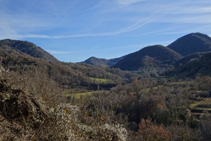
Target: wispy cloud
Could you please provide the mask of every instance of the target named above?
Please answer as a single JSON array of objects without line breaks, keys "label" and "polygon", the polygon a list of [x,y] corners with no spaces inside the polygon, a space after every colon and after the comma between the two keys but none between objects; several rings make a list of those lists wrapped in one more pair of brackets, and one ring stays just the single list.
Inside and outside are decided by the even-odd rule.
[{"label": "wispy cloud", "polygon": [[[53,1],[49,1],[45,0],[44,2],[39,1],[38,3],[31,1],[24,4],[27,0],[21,0],[24,5],[13,13],[12,8],[8,10],[7,5],[0,5],[0,38],[11,38],[16,39],[35,38],[58,39],[69,38],[98,37],[122,35],[132,36],[130,37],[157,34],[173,34],[187,32],[195,30],[202,31],[206,31],[198,28],[197,27],[211,24],[210,13],[211,15],[211,2],[206,0],[197,1],[187,0],[180,0],[176,2],[164,0],[163,1],[151,0],[123,0],[107,1],[103,0],[88,2],[83,2],[83,6],[81,0],[77,1],[66,2],[57,0]],[[175,27],[184,26],[185,24],[192,25],[187,27],[187,29],[181,28],[170,28]],[[63,32],[61,28],[65,28]],[[11,2],[13,0],[7,0]]]},{"label": "wispy cloud", "polygon": [[140,2],[145,1],[147,0],[117,0],[119,4],[124,5],[128,5]]},{"label": "wispy cloud", "polygon": [[195,32],[202,32],[207,33],[211,32],[211,25],[206,25],[208,26],[204,26],[192,28],[184,28],[180,29],[177,27],[176,29],[176,27],[169,30],[163,31],[165,32],[161,32],[158,34],[162,35],[166,35],[181,34],[185,34]]},{"label": "wispy cloud", "polygon": [[5,37],[11,37],[15,39],[30,38],[39,38],[56,39],[69,38],[86,37],[97,37],[108,36],[112,36],[126,33],[131,32],[148,24],[149,23],[153,22],[156,18],[158,18],[156,14],[153,14],[148,17],[141,19],[130,25],[118,30],[109,32],[93,33],[74,34],[70,35],[54,35],[36,34],[21,34],[12,29],[13,28],[6,24],[4,25],[6,26],[0,26],[0,29],[5,29],[5,31],[7,34],[3,36],[0,35],[0,38]]},{"label": "wispy cloud", "polygon": [[51,50],[47,50],[49,53],[54,55],[59,54],[70,54],[74,52],[65,51]]}]

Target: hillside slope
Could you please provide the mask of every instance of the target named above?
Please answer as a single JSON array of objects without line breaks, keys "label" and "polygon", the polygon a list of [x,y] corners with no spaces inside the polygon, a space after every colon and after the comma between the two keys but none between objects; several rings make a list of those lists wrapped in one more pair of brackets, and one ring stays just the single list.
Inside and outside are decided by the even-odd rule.
[{"label": "hillside slope", "polygon": [[4,50],[7,49],[11,48],[17,51],[19,51],[27,54],[33,57],[38,58],[44,59],[50,61],[58,61],[55,57],[50,54],[42,49],[43,48],[38,47],[34,44],[30,42],[26,41],[14,40],[8,39],[4,39],[6,40],[0,40],[0,47],[4,49]]},{"label": "hillside slope", "polygon": [[[210,75],[211,66],[210,61],[211,63],[211,52],[206,52],[208,53],[200,54],[199,53],[198,57],[194,57],[188,61],[177,68],[176,71],[177,74],[181,74],[190,77],[188,76],[193,76],[197,74],[198,73],[202,74],[203,75]],[[195,55],[194,53],[192,56]],[[189,57],[191,57],[190,55]]]},{"label": "hillside slope", "polygon": [[170,49],[160,45],[156,45],[152,46],[149,46],[142,49],[136,52],[130,54],[126,56],[116,64],[112,67],[117,68],[119,68],[123,70],[137,70],[141,67],[145,67],[146,68],[151,67],[166,66],[170,65],[176,61],[182,58],[182,56],[174,51]]},{"label": "hillside slope", "polygon": [[182,65],[185,65],[189,62],[193,60],[201,58],[204,54],[209,53],[207,52],[198,52],[191,54],[187,56],[186,56],[183,58],[174,63],[175,68],[176,68]]},{"label": "hillside slope", "polygon": [[186,56],[196,52],[204,52],[211,51],[211,39],[208,35],[200,33],[193,33],[186,35],[178,39],[169,45],[167,47],[175,51],[184,56]]},{"label": "hillside slope", "polygon": [[[33,57],[17,49],[11,47],[5,44],[1,43],[0,46],[0,65],[7,70],[11,72],[15,72],[21,74],[19,75],[24,75],[26,74],[30,76],[30,77],[36,75],[42,75],[42,78],[47,78],[52,80],[56,82],[59,86],[67,88],[81,86],[85,88],[88,88],[92,82],[91,78],[95,78],[112,79],[117,85],[117,83],[121,83],[123,81],[121,80],[126,81],[131,77],[135,75],[135,74],[117,69],[103,68],[90,65],[81,63],[66,63],[58,61],[50,61],[46,59]],[[31,54],[35,54],[36,55],[37,51],[36,49],[34,53],[33,50],[29,53]],[[28,50],[26,45],[26,50]]]}]

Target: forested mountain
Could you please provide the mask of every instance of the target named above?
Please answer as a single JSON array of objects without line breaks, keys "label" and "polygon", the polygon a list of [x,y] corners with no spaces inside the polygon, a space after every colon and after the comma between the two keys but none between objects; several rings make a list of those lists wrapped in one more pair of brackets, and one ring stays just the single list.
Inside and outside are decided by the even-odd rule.
[{"label": "forested mountain", "polygon": [[169,45],[167,47],[175,51],[184,56],[186,56],[196,52],[204,52],[211,51],[211,39],[208,35],[200,33],[193,33],[186,35],[178,39]]},{"label": "forested mountain", "polygon": [[105,67],[109,65],[107,65],[108,61],[109,60],[103,59],[102,59],[94,57],[91,57],[89,58],[82,63],[86,63],[92,65],[101,67]]},{"label": "forested mountain", "polygon": [[36,58],[40,58],[50,61],[58,61],[55,57],[50,54],[42,49],[43,48],[38,47],[34,44],[30,42],[26,41],[14,40],[8,39],[4,39],[6,40],[0,40],[0,47],[4,49],[5,50],[9,50],[13,49],[17,51],[20,51],[29,55]]},{"label": "forested mountain", "polygon": [[126,56],[116,64],[112,67],[117,68],[119,68],[123,70],[137,70],[141,67],[149,68],[150,67],[166,66],[170,65],[178,60],[182,58],[182,56],[174,51],[166,47],[159,45],[155,45],[153,46],[149,46],[142,49],[136,52],[130,54]]},{"label": "forested mountain", "polygon": [[124,58],[124,56],[121,57],[112,59],[104,59],[93,57],[91,57],[84,61],[83,63],[86,63],[92,65],[101,67],[112,66],[116,64],[116,63]]}]

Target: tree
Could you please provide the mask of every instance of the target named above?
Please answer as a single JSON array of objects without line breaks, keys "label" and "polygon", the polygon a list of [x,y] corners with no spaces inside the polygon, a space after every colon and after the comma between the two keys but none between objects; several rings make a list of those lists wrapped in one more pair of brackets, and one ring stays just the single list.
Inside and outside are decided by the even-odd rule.
[{"label": "tree", "polygon": [[167,141],[171,140],[171,135],[169,131],[165,130],[162,126],[158,126],[153,123],[151,119],[152,118],[147,118],[149,119],[142,119],[139,125],[139,129],[137,133],[138,139],[141,141]]}]

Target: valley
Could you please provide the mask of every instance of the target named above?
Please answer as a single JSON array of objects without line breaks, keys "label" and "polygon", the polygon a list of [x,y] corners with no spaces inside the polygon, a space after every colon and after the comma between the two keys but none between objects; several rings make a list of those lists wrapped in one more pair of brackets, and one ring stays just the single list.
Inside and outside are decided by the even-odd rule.
[{"label": "valley", "polygon": [[211,120],[211,62],[211,38],[207,35],[200,33],[191,33],[179,38],[166,47],[161,45],[152,45],[144,47],[137,51],[114,59],[105,59],[92,57],[80,63],[61,62],[49,53],[32,43],[25,41],[6,39],[0,41],[0,140],[31,140],[35,141],[44,140],[88,140],[92,141],[99,140],[106,141],[110,140],[115,141],[137,141],[142,140],[171,141],[186,140],[195,141],[210,140],[210,136]]}]

